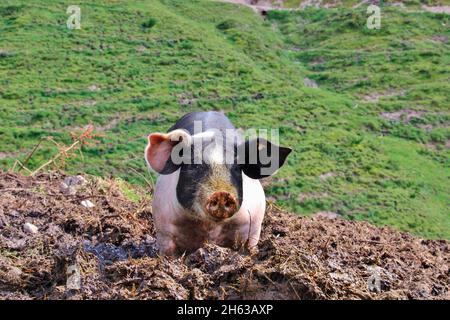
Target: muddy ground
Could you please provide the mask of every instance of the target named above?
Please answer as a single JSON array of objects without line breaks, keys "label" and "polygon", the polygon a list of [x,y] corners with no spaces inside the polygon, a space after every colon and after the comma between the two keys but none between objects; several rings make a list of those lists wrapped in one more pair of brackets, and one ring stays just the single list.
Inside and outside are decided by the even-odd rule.
[{"label": "muddy ground", "polygon": [[[150,200],[131,201],[121,193],[123,189],[115,181],[90,178],[72,180],[59,173],[40,175],[33,179],[0,172],[0,299],[449,299],[450,257],[450,243],[443,240],[434,241],[424,240],[386,228],[378,228],[363,222],[353,222],[327,216],[309,218],[294,216],[269,203],[258,253],[248,254],[210,245],[184,257],[173,259],[158,256],[154,236]],[[80,203],[88,199],[95,207],[87,208]],[[37,232],[31,226],[23,227],[28,222],[38,228]]]}]

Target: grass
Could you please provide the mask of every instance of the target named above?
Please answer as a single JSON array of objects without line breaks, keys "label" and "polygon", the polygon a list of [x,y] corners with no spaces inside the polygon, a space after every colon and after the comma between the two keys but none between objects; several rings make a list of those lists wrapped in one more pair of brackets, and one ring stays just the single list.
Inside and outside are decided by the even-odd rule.
[{"label": "grass", "polygon": [[[81,30],[67,30],[66,1],[31,0],[26,2],[7,0],[0,5],[0,98],[0,164],[6,171],[17,158],[22,160],[40,138],[50,135],[60,142],[70,143],[70,133],[92,122],[103,136],[94,145],[83,148],[83,157],[68,159],[65,169],[70,172],[119,177],[129,182],[145,185],[142,175],[148,175],[143,158],[146,137],[150,132],[164,131],[184,113],[196,110],[223,110],[239,128],[279,128],[282,142],[295,150],[268,188],[266,193],[277,198],[279,204],[299,214],[312,214],[319,211],[334,211],[350,219],[363,219],[379,225],[388,225],[429,238],[450,238],[450,223],[448,205],[448,148],[449,54],[449,45],[443,39],[448,36],[448,16],[421,12],[406,13],[397,8],[383,10],[382,30],[365,30],[365,9],[311,9],[299,12],[271,12],[265,21],[248,8],[205,0],[115,1],[78,1],[82,13]],[[423,111],[420,118],[390,122],[379,115],[406,110]],[[28,163],[34,169],[57,150],[49,145],[41,150]],[[304,85],[305,77],[315,80],[320,88],[309,88]]]}]

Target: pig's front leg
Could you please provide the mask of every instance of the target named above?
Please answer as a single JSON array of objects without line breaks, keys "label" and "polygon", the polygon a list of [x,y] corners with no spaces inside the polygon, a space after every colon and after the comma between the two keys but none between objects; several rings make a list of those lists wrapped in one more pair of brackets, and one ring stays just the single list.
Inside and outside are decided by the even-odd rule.
[{"label": "pig's front leg", "polygon": [[264,207],[258,210],[248,214],[248,218],[246,227],[241,229],[241,236],[246,239],[245,244],[245,249],[251,252],[257,252],[257,245],[259,241],[262,227],[262,222],[264,215]]},{"label": "pig's front leg", "polygon": [[251,228],[249,236],[247,242],[247,248],[249,249],[256,248],[260,238],[261,228],[261,223],[258,224]]},{"label": "pig's front leg", "polygon": [[175,255],[177,251],[177,247],[173,236],[172,236],[159,233],[157,235],[157,242],[159,250],[160,255],[170,256],[174,256]]},{"label": "pig's front leg", "polygon": [[218,242],[221,246],[247,249],[251,252],[255,251],[259,240],[265,212],[265,198],[264,191],[259,181],[246,177],[248,176],[243,175],[244,196],[241,207],[237,213],[224,226],[219,234],[218,238],[222,238],[224,240]]},{"label": "pig's front leg", "polygon": [[259,240],[266,207],[264,190],[258,180],[254,180],[244,176],[244,199],[239,214],[241,217],[242,225],[241,230],[241,234],[246,240],[246,245],[247,249],[256,249]]}]

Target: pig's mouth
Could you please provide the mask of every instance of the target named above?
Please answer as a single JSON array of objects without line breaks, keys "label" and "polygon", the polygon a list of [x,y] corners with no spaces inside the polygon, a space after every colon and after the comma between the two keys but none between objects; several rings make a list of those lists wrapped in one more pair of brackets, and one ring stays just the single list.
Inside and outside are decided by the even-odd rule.
[{"label": "pig's mouth", "polygon": [[235,197],[229,193],[222,191],[218,191],[209,196],[207,200],[204,208],[207,214],[215,220],[222,220],[227,219],[233,216],[237,212],[238,208],[237,201]]}]

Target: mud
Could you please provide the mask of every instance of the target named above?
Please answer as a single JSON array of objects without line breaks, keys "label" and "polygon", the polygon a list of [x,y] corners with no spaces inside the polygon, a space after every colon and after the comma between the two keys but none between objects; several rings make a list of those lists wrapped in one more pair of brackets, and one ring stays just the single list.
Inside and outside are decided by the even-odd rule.
[{"label": "mud", "polygon": [[[449,299],[450,255],[450,243],[443,240],[424,240],[387,228],[378,228],[363,222],[345,221],[336,216],[322,215],[310,218],[296,216],[285,212],[269,202],[258,252],[246,253],[207,244],[192,254],[173,259],[158,256],[149,197],[137,202],[132,202],[122,194],[121,189],[115,181],[86,177],[87,182],[76,185],[75,192],[62,192],[61,185],[66,177],[59,173],[40,175],[33,179],[0,172],[0,299]],[[39,228],[36,234],[25,233],[23,227],[28,222]],[[86,208],[79,203],[88,199],[94,204],[94,208]]]}]

